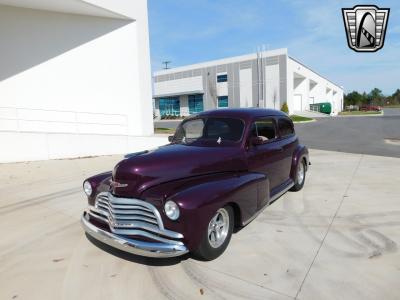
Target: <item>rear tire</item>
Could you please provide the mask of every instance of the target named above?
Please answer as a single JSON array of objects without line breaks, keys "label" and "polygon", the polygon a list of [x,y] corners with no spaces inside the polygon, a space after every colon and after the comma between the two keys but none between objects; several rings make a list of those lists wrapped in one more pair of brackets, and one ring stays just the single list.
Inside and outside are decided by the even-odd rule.
[{"label": "rear tire", "polygon": [[234,214],[233,210],[231,206],[225,206],[225,207],[218,209],[209,222],[208,226],[204,232],[203,237],[199,246],[197,250],[192,253],[197,257],[202,260],[209,261],[214,259],[220,256],[226,249],[230,241],[233,230],[234,224]]},{"label": "rear tire", "polygon": [[298,163],[296,171],[296,175],[295,182],[294,186],[289,190],[293,191],[298,191],[302,189],[303,188],[306,176],[306,164],[304,160],[300,160],[302,161]]}]

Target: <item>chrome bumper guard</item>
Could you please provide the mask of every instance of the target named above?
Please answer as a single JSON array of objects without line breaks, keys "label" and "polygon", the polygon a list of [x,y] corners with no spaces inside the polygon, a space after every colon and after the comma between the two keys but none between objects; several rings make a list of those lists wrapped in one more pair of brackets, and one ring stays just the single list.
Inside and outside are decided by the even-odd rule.
[{"label": "chrome bumper guard", "polygon": [[149,242],[132,239],[106,231],[96,226],[90,222],[88,209],[83,214],[81,221],[83,227],[86,233],[97,240],[117,249],[133,254],[148,257],[164,258],[180,256],[187,253],[188,249],[183,244],[179,245],[161,242]]}]

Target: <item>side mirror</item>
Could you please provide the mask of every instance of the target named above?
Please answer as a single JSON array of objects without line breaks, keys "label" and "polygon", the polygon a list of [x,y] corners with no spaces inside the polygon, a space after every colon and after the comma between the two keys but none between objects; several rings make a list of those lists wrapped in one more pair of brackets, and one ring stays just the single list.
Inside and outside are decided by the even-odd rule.
[{"label": "side mirror", "polygon": [[258,137],[252,137],[251,140],[251,144],[255,146],[261,145],[265,144],[268,140],[266,137],[260,136],[256,136]]},{"label": "side mirror", "polygon": [[168,141],[171,142],[173,141],[174,137],[175,136],[168,136]]}]

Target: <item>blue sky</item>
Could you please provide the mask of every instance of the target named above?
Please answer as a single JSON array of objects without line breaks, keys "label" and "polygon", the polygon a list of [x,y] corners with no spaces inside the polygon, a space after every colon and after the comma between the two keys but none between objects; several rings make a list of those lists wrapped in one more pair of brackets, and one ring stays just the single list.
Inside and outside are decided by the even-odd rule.
[{"label": "blue sky", "polygon": [[[264,44],[271,49],[288,48],[289,54],[323,75],[344,87],[346,92],[354,90],[369,92],[374,86],[382,89],[385,94],[392,94],[400,85],[400,0],[361,2],[332,0],[328,1],[306,0],[279,0],[273,1],[259,0],[148,0],[152,70],[162,69],[161,61],[170,60],[173,67],[205,61],[255,52],[257,47]],[[349,49],[347,45],[341,11],[342,7],[352,7],[357,4],[372,4],[391,8],[384,49],[374,53],[357,53]]]}]

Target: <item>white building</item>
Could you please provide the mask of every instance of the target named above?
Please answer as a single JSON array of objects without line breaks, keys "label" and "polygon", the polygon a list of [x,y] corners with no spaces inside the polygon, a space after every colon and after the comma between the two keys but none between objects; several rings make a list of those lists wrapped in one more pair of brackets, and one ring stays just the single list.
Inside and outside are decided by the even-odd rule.
[{"label": "white building", "polygon": [[[35,160],[93,155],[123,153],[129,152],[132,145],[144,144],[143,136],[153,135],[151,75],[150,67],[147,4],[145,0],[0,0],[0,162]],[[147,146],[152,143],[146,140]]]},{"label": "white building", "polygon": [[332,107],[332,113],[336,114],[342,110],[343,104],[343,88],[313,71],[288,55],[287,48],[275,50],[207,62],[165,70],[159,71],[154,74],[154,86],[155,112],[158,116],[171,114],[185,116],[199,111],[221,107],[260,107],[280,109],[286,101],[290,114],[310,109],[310,104],[330,102]]}]

